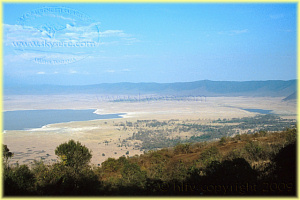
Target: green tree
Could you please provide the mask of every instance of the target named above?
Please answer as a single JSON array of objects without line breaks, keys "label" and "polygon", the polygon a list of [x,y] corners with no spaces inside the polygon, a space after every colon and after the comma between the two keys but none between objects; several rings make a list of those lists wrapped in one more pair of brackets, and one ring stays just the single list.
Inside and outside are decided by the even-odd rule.
[{"label": "green tree", "polygon": [[222,136],[224,137],[221,137],[219,141],[220,145],[222,145],[226,144],[227,140],[228,140],[226,136]]},{"label": "green tree", "polygon": [[291,144],[295,142],[296,142],[297,128],[297,127],[293,128],[287,128],[286,131],[286,142],[287,144]]},{"label": "green tree", "polygon": [[123,180],[123,184],[125,184],[125,186],[136,186],[142,188],[145,186],[146,182],[146,172],[141,170],[139,166],[135,163],[127,163],[129,162],[125,163],[121,171],[122,176]]},{"label": "green tree", "polygon": [[92,195],[97,193],[97,191],[100,187],[100,183],[94,171],[90,169],[88,165],[80,167],[80,170],[75,171],[73,167],[64,165],[63,163],[56,163],[47,167],[43,162],[37,163],[33,167],[33,171],[35,176],[36,184],[36,190],[38,195],[73,195],[71,196],[78,195]]},{"label": "green tree", "polygon": [[[169,167],[170,173],[169,171],[170,176],[169,178],[173,179],[171,180],[184,181],[188,176],[188,168],[185,163],[181,160],[174,162],[171,161],[169,165],[170,169]],[[165,171],[164,171],[163,173],[169,173]]]},{"label": "green tree", "polygon": [[68,166],[73,167],[76,172],[80,167],[90,164],[89,163],[92,157],[91,151],[86,147],[79,142],[75,142],[74,140],[70,140],[69,142],[65,143],[62,144],[57,147],[55,151],[55,154],[60,157],[64,165]]},{"label": "green tree", "polygon": [[259,161],[260,159],[264,160],[268,158],[268,153],[267,149],[262,146],[262,145],[257,142],[255,142],[251,141],[247,143],[243,149],[243,150],[247,159],[251,161]]},{"label": "green tree", "polygon": [[200,156],[199,160],[202,165],[206,166],[213,162],[214,161],[220,161],[221,157],[222,157],[218,149],[214,146],[211,147],[203,151]]},{"label": "green tree", "polygon": [[117,172],[121,167],[121,165],[119,161],[113,158],[109,158],[100,165],[103,167],[101,167],[104,172],[108,173]]},{"label": "green tree", "polygon": [[3,145],[2,149],[3,157],[3,162],[5,167],[9,167],[7,166],[8,164],[8,159],[12,157],[13,155],[12,151],[11,153],[10,151],[7,146],[8,145]]},{"label": "green tree", "polygon": [[181,144],[183,143],[178,143],[174,148],[174,152],[175,154],[179,154],[182,153],[187,154],[191,152],[190,147],[191,149],[191,144],[189,143]]}]

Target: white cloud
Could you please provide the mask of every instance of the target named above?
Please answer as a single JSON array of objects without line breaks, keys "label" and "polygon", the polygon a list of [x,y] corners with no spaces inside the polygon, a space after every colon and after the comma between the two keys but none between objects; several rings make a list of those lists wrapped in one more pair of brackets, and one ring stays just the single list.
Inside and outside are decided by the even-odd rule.
[{"label": "white cloud", "polygon": [[100,37],[130,37],[131,35],[124,33],[124,31],[122,30],[107,30],[103,32],[100,32]]},{"label": "white cloud", "polygon": [[127,45],[131,45],[137,42],[139,42],[141,41],[136,38],[124,38],[126,46]]},{"label": "white cloud", "polygon": [[74,70],[70,70],[69,73],[72,74],[77,74],[78,72]]},{"label": "white cloud", "polygon": [[67,24],[66,27],[58,31],[50,31],[45,28],[39,28],[27,26],[16,25],[4,24],[3,27],[4,37],[4,41],[6,45],[10,45],[14,42],[20,41],[24,42],[41,41],[61,42],[78,41],[82,42],[85,41],[97,41],[100,34],[98,31],[97,27],[86,26],[72,27]]},{"label": "white cloud", "polygon": [[248,29],[239,29],[241,30],[236,30],[222,31],[218,32],[218,34],[227,35],[231,35],[229,36],[243,34],[248,32]]},{"label": "white cloud", "polygon": [[111,73],[115,73],[117,71],[113,70],[106,70],[105,72]]},{"label": "white cloud", "polygon": [[35,73],[41,75],[46,73],[44,72],[40,71],[42,72],[39,72]]},{"label": "white cloud", "polygon": [[133,55],[126,54],[128,55],[124,55],[121,57],[126,59],[137,58],[145,58],[146,56],[145,55],[137,54],[131,54]]},{"label": "white cloud", "polygon": [[25,60],[31,61],[40,64],[49,64],[54,65],[72,63],[83,59],[86,58],[86,54],[78,54],[78,55],[70,53],[65,53],[47,52],[39,51],[29,50],[25,49],[27,50],[15,50],[15,55],[12,54],[6,55],[4,60],[8,63],[14,62],[13,63],[19,62],[23,62]]},{"label": "white cloud", "polygon": [[125,69],[115,70],[113,69],[105,70],[106,73],[119,73],[126,72],[130,72],[131,70],[127,68],[123,68]]},{"label": "white cloud", "polygon": [[41,32],[36,29],[32,27],[16,25],[3,24],[3,32],[4,44],[6,45],[10,45],[14,42],[21,41],[30,41],[33,39],[38,40],[36,39],[44,37]]},{"label": "white cloud", "polygon": [[94,23],[87,26],[76,26],[68,24],[67,24],[65,29],[64,29],[59,32],[59,36],[60,40],[66,40],[70,39],[84,41],[94,41],[100,36],[100,32],[99,31],[96,23]]},{"label": "white cloud", "polygon": [[98,27],[96,23],[85,26],[81,26],[69,24],[63,25],[61,29],[54,31],[51,28],[42,26],[40,27],[36,27],[16,25],[4,24],[3,39],[5,46],[10,46],[14,48],[33,48],[39,50],[43,48],[49,50],[49,44],[59,43],[64,42],[70,42],[74,43],[79,42],[96,42],[96,46],[101,45],[131,45],[140,41],[131,35],[126,33],[122,30],[106,30],[100,33]]}]

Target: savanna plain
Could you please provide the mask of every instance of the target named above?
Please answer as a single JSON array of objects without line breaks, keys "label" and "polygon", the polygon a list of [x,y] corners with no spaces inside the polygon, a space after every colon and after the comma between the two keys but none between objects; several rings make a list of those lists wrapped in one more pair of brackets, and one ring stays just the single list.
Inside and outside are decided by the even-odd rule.
[{"label": "savanna plain", "polygon": [[[41,160],[48,164],[60,161],[54,152],[57,146],[72,139],[80,142],[92,151],[92,156],[91,164],[97,166],[109,158],[118,158],[122,156],[129,156],[139,155],[151,149],[159,149],[164,147],[173,146],[179,141],[187,141],[191,142],[195,137],[208,136],[205,131],[195,131],[195,129],[185,129],[186,125],[206,126],[223,128],[227,124],[219,123],[226,120],[232,125],[238,125],[240,122],[230,122],[233,119],[240,119],[251,117],[260,116],[259,113],[247,111],[243,109],[254,109],[271,110],[271,114],[278,116],[283,120],[290,120],[295,121],[297,117],[297,107],[296,100],[282,101],[283,97],[212,97],[193,99],[169,100],[153,100],[126,102],[113,102],[106,100],[102,100],[95,95],[89,94],[71,94],[67,95],[6,95],[4,98],[4,111],[23,110],[66,109],[94,109],[96,114],[107,114],[122,113],[122,118],[60,123],[56,124],[49,124],[42,127],[26,130],[7,130],[3,135],[3,143],[7,145],[14,154],[10,161],[10,165],[21,164],[30,164],[37,160]],[[247,127],[243,129],[237,126],[228,136],[234,136],[238,134],[255,132],[260,130],[260,127],[253,128]],[[156,137],[156,143],[163,142],[158,139],[164,140],[168,139],[168,144],[152,146],[146,142]],[[141,136],[144,132],[148,134],[146,139]],[[209,139],[216,140],[221,139],[217,136]]]}]

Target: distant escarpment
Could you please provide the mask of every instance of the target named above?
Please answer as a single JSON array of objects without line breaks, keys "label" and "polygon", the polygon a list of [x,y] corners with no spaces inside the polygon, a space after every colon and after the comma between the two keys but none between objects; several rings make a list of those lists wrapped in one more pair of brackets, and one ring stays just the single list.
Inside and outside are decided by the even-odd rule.
[{"label": "distant escarpment", "polygon": [[127,95],[149,94],[164,95],[168,95],[187,96],[191,95],[198,96],[242,96],[263,97],[267,96],[272,97],[281,97],[296,93],[297,84],[296,80],[290,80],[286,81],[280,80],[258,81],[220,81],[200,80],[202,81],[169,83],[131,83],[127,82],[117,83],[104,83],[92,85],[73,85],[69,86],[63,85],[23,85],[15,86],[4,85],[4,95],[17,94],[36,95],[43,94],[104,94]]},{"label": "distant escarpment", "polygon": [[297,93],[295,92],[283,99],[283,101],[285,101],[296,100],[297,98]]}]

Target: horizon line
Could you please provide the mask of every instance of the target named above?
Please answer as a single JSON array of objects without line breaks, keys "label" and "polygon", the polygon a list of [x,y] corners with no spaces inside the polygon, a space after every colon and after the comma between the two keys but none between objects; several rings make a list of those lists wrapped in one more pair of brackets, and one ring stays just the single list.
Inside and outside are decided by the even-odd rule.
[{"label": "horizon line", "polygon": [[259,82],[278,81],[297,81],[297,78],[293,79],[283,80],[278,79],[272,80],[252,80],[240,81],[222,80],[221,81],[217,80],[212,80],[206,79],[193,81],[189,81],[183,82],[185,81],[171,82],[130,82],[126,81],[120,82],[111,82],[113,83],[105,82],[101,83],[85,84],[75,85],[77,84],[70,85],[52,84],[46,84],[48,83],[42,84],[32,84],[28,83],[24,84],[19,84],[15,83],[11,84],[5,84],[5,80],[3,83],[3,89],[5,89],[5,87],[11,87],[18,86],[16,87],[29,86],[91,86],[105,84],[168,84],[187,83],[191,83],[207,81],[212,82],[235,82],[239,83],[246,82]]}]

